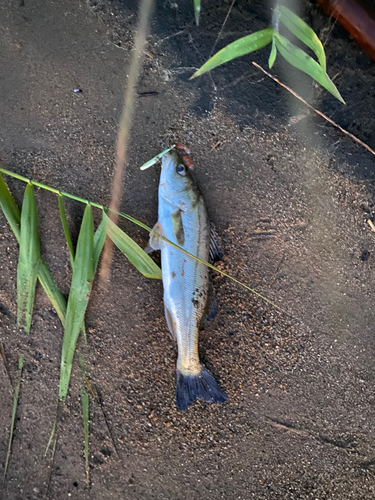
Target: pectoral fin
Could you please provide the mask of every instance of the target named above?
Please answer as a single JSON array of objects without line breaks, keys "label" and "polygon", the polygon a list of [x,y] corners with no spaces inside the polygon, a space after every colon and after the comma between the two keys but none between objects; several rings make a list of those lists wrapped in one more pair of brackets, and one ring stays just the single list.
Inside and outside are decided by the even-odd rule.
[{"label": "pectoral fin", "polygon": [[152,229],[150,233],[150,235],[149,242],[147,246],[144,250],[146,253],[150,253],[153,251],[157,250],[161,250],[162,247],[164,243],[162,236],[166,235],[162,226],[159,222],[157,222]]}]

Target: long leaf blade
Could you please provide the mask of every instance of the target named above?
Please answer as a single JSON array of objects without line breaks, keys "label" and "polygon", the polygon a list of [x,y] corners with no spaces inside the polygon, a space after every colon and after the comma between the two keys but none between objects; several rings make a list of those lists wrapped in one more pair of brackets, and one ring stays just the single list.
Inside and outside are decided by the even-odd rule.
[{"label": "long leaf blade", "polygon": [[276,15],[278,15],[279,19],[290,32],[292,33],[315,53],[320,64],[324,71],[326,71],[326,58],[324,49],[322,44],[318,37],[312,29],[298,16],[293,12],[284,6],[278,6],[275,10]]},{"label": "long leaf blade", "polygon": [[58,288],[55,283],[52,277],[48,268],[47,264],[42,260],[39,267],[38,278],[47,296],[55,310],[63,326],[65,326],[65,317],[67,304],[64,296]]},{"label": "long leaf blade", "polygon": [[201,4],[200,0],[194,0],[194,9],[196,25],[199,26],[199,21],[201,8]]},{"label": "long leaf blade", "polygon": [[190,79],[195,78],[211,70],[216,67],[233,59],[255,51],[263,47],[272,41],[273,28],[268,28],[238,39],[225,47],[218,52],[212,57],[200,68],[196,71]]},{"label": "long leaf blade", "polygon": [[[58,195],[58,201],[60,217],[62,225],[65,238],[69,249],[70,255],[70,264],[73,269],[75,255],[73,245],[70,234],[67,222],[64,205],[63,194],[62,196],[60,192]],[[87,339],[84,322],[81,327],[84,338],[85,345],[87,346]],[[65,320],[63,324],[65,327]]]},{"label": "long leaf blade", "polygon": [[140,246],[135,243],[132,239],[110,220],[108,216],[103,211],[103,216],[106,221],[106,230],[107,234],[113,242],[125,255],[129,260],[145,277],[155,279],[161,279],[162,277],[160,268],[155,263],[144,251]]},{"label": "long leaf blade", "polygon": [[99,260],[105,241],[106,237],[106,233],[105,229],[106,221],[104,217],[105,214],[103,210],[102,213],[102,220],[100,224],[95,232],[94,238],[93,257],[93,262],[94,274],[96,271]]},{"label": "long leaf blade", "polygon": [[269,67],[271,70],[273,66],[276,59],[277,53],[277,51],[275,41],[273,36],[272,41],[272,46],[271,51],[268,62]]},{"label": "long leaf blade", "polygon": [[30,329],[34,302],[36,283],[41,262],[39,237],[38,233],[37,212],[34,194],[33,185],[29,183],[26,187],[22,206],[21,217],[20,246],[17,273],[17,322],[19,326],[23,328],[26,333],[29,333]]},{"label": "long leaf blade", "polygon": [[71,287],[68,300],[62,350],[59,390],[59,398],[63,399],[66,397],[69,385],[73,359],[79,332],[83,323],[93,279],[94,274],[93,263],[93,248],[94,232],[91,206],[87,204],[84,214],[78,239],[72,277]]},{"label": "long leaf blade", "polygon": [[338,90],[327,74],[319,64],[305,52],[291,43],[291,42],[275,31],[274,36],[277,49],[285,60],[298,69],[309,75],[345,105],[345,102]]},{"label": "long leaf blade", "polygon": [[71,265],[73,265],[74,259],[74,250],[69,230],[68,226],[64,207],[63,197],[60,193],[58,196],[58,200],[60,217],[63,229],[63,230],[66,240],[70,253],[70,257]]},{"label": "long leaf blade", "polygon": [[19,244],[20,241],[20,227],[21,215],[19,209],[16,204],[1,174],[0,175],[0,206],[15,236]]},{"label": "long leaf blade", "polygon": [[[66,302],[65,298],[56,285],[45,262],[41,260],[38,274],[38,278],[47,296],[51,302],[59,317],[63,325],[65,324]],[[20,226],[21,214],[0,173],[0,206],[19,244],[20,242]]]}]

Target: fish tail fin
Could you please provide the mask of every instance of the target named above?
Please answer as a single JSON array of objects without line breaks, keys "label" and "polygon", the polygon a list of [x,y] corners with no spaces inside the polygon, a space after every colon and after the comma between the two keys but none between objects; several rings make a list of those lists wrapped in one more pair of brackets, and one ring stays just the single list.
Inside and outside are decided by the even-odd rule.
[{"label": "fish tail fin", "polygon": [[222,403],[227,400],[227,396],[215,380],[209,371],[201,364],[201,372],[197,375],[183,375],[177,368],[176,399],[177,407],[181,410],[185,410],[196,398],[210,403]]}]

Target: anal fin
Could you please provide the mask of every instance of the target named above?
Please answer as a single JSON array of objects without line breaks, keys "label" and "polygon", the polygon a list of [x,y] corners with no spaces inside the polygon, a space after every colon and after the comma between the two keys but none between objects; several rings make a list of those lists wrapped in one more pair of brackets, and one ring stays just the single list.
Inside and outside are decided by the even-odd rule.
[{"label": "anal fin", "polygon": [[223,255],[219,246],[218,241],[218,236],[214,226],[212,222],[210,224],[211,231],[210,242],[209,252],[210,258],[213,262],[219,261],[222,259]]},{"label": "anal fin", "polygon": [[217,302],[214,293],[213,293],[206,317],[205,316],[205,321],[210,321],[216,317],[218,308],[217,307]]},{"label": "anal fin", "polygon": [[209,281],[208,294],[208,298],[205,309],[203,314],[201,324],[200,322],[200,327],[203,328],[205,322],[209,321],[215,318],[217,314],[218,306],[217,308],[217,303],[215,295],[214,287],[213,286],[211,278]]},{"label": "anal fin", "polygon": [[173,320],[173,318],[171,313],[168,309],[165,303],[164,304],[164,308],[166,321],[170,332],[172,336],[176,341],[177,339],[177,337],[175,332],[176,326]]}]

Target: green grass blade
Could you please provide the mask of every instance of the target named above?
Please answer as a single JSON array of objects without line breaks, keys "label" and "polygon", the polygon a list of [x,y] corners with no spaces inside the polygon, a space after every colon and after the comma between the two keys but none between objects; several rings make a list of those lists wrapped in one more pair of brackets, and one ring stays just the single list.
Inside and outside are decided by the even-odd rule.
[{"label": "green grass blade", "polygon": [[[60,217],[62,224],[63,230],[66,240],[70,253],[70,264],[73,269],[75,255],[74,254],[74,250],[68,226],[64,206],[63,197],[60,192],[58,195],[58,200]],[[85,344],[87,347],[87,339],[84,321],[81,328],[84,339]],[[62,323],[65,325],[65,322]]]},{"label": "green grass blade", "polygon": [[[74,250],[67,222],[64,206],[63,196],[59,192],[58,197],[58,201],[60,217],[65,237],[70,253],[70,262],[72,269],[74,264]],[[83,335],[85,344],[87,347],[87,339],[84,322],[81,327]],[[65,323],[62,324],[65,325]]]},{"label": "green grass blade", "polygon": [[48,298],[52,304],[57,313],[61,322],[65,327],[66,301],[64,295],[60,291],[56,285],[52,277],[48,268],[47,264],[42,260],[39,267],[38,278]]},{"label": "green grass blade", "polygon": [[201,6],[200,0],[194,0],[194,10],[196,25],[199,26],[199,22]]},{"label": "green grass blade", "polygon": [[30,331],[36,284],[41,261],[37,217],[37,212],[33,188],[32,184],[27,184],[24,196],[21,214],[21,222],[20,243],[19,258],[17,270],[17,322],[19,326],[23,328],[26,333]]},{"label": "green grass blade", "polygon": [[53,425],[49,439],[45,450],[44,457],[44,459],[47,455],[47,454],[52,442],[55,438],[55,434],[57,423],[57,418],[56,418],[53,424]]},{"label": "green grass blade", "polygon": [[270,28],[265,29],[238,39],[219,51],[212,57],[200,68],[196,71],[190,79],[195,78],[216,67],[233,59],[244,55],[250,53],[263,47],[272,41],[272,35],[274,30]]},{"label": "green grass blade", "polygon": [[97,267],[102,250],[105,242],[106,236],[105,226],[106,222],[104,216],[105,214],[103,210],[102,215],[102,220],[96,231],[94,237],[93,258],[93,262],[94,274],[96,271]]},{"label": "green grass blade", "polygon": [[317,62],[305,52],[291,43],[284,37],[275,31],[274,36],[277,49],[285,60],[295,67],[304,72],[314,79],[339,100],[344,104],[346,104],[338,90],[327,74]]},{"label": "green grass blade", "polygon": [[0,206],[15,236],[19,244],[20,241],[20,222],[21,218],[20,211],[15,202],[3,178],[0,173]]},{"label": "green grass blade", "polygon": [[326,58],[323,46],[317,35],[315,33],[302,19],[286,7],[284,6],[278,6],[275,10],[276,15],[278,15],[279,19],[287,29],[312,50],[316,55],[320,65],[325,72],[326,70]]},{"label": "green grass blade", "polygon": [[64,399],[67,394],[75,349],[80,329],[83,323],[93,279],[94,274],[93,263],[93,248],[94,232],[91,206],[88,204],[85,210],[78,239],[72,277],[71,287],[68,300],[64,333],[62,351],[59,391],[59,398]]},{"label": "green grass blade", "polygon": [[277,53],[277,51],[275,41],[273,36],[272,41],[272,46],[271,51],[268,62],[269,67],[271,70],[273,66],[276,59]]},{"label": "green grass blade", "polygon": [[59,207],[60,217],[62,224],[63,230],[68,246],[70,253],[70,257],[71,265],[73,268],[74,256],[74,250],[70,234],[68,227],[65,211],[64,206],[63,197],[60,193],[58,196],[58,201]]},{"label": "green grass blade", "polygon": [[[66,302],[65,298],[57,287],[53,280],[47,265],[42,259],[39,267],[38,278],[41,284],[58,315],[63,325],[65,324]],[[20,211],[15,203],[13,198],[1,175],[0,176],[0,206],[19,244],[20,242],[20,225],[21,215]]]},{"label": "green grass blade", "polygon": [[86,477],[87,482],[89,482],[89,396],[83,386],[81,389],[81,396],[82,412],[84,432],[84,455],[85,459]]},{"label": "green grass blade", "polygon": [[18,365],[19,375],[19,379],[14,391],[14,398],[12,411],[11,422],[11,426],[10,430],[8,446],[5,464],[4,468],[3,485],[5,482],[6,476],[8,468],[12,445],[14,429],[15,425],[16,414],[18,403],[19,394],[22,374],[23,365],[24,359],[24,355],[20,355]]},{"label": "green grass blade", "polygon": [[106,221],[106,233],[113,242],[125,255],[129,260],[145,277],[155,279],[161,279],[162,277],[160,268],[156,264],[144,251],[140,246],[135,243],[132,239],[110,220],[108,216],[103,211],[103,216]]}]

